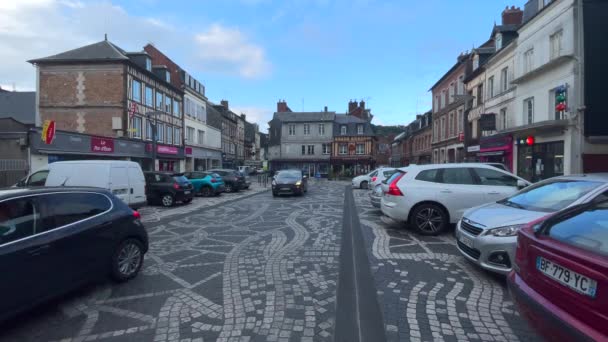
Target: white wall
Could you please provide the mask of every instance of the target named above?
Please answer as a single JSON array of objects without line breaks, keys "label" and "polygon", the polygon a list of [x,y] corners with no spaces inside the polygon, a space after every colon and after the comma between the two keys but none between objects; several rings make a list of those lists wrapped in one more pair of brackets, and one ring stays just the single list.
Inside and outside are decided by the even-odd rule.
[{"label": "white wall", "polygon": [[[486,65],[486,78],[494,77],[495,82],[494,89],[494,97],[486,99],[485,104],[486,112],[497,114],[497,128],[502,129],[506,127],[501,127],[502,123],[499,124],[501,109],[506,109],[507,121],[507,128],[515,126],[515,122],[516,111],[514,99],[515,95],[515,87],[511,82],[514,77],[514,72],[515,48],[516,42],[512,42],[511,45],[507,46],[490,60]],[[502,90],[502,71],[506,66],[508,69],[508,89],[505,91]]]},{"label": "white wall", "polygon": [[[189,145],[205,147],[215,149],[221,149],[221,131],[213,127],[206,125],[199,121],[186,116],[185,123],[184,136],[187,136],[187,127],[193,127],[195,131],[193,141],[189,141],[185,142]],[[204,131],[204,138],[202,146],[198,144],[198,130]]]}]

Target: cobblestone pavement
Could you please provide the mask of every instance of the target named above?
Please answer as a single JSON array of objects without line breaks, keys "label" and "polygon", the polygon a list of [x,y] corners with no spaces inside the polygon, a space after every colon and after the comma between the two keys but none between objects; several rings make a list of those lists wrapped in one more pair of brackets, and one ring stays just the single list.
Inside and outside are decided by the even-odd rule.
[{"label": "cobblestone pavement", "polygon": [[538,337],[534,335],[518,313],[508,294],[504,278],[478,269],[461,256],[457,250],[452,230],[438,237],[425,237],[408,230],[405,226],[383,216],[379,210],[371,206],[367,190],[353,190],[364,238],[383,316],[387,339],[393,341],[539,341]]},{"label": "cobblestone pavement", "polygon": [[9,322],[1,330],[0,341],[172,341],[191,342],[214,341],[328,341],[332,339],[335,319],[336,286],[339,269],[340,236],[342,229],[344,183],[324,182],[322,186],[311,184],[308,194],[302,197],[273,197],[267,192],[230,202],[211,204],[207,201],[228,201],[237,196],[223,195],[218,199],[201,198],[188,205],[168,209],[146,208],[141,209],[150,237],[150,250],[146,257],[142,273],[132,281],[122,284],[107,283],[95,285],[38,308]]}]

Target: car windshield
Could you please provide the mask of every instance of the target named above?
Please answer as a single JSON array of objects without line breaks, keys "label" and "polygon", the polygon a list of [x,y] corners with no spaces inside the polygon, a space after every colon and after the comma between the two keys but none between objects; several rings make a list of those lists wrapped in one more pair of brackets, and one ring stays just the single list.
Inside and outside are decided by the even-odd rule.
[{"label": "car windshield", "polygon": [[187,178],[185,176],[181,175],[174,175],[173,178],[176,182],[181,183],[185,183],[189,182]]},{"label": "car windshield", "polygon": [[301,174],[302,175],[300,171],[293,171],[289,170],[291,171],[282,171],[278,173],[277,178],[278,179],[299,178],[301,178]]},{"label": "car windshield", "polygon": [[608,255],[608,202],[604,201],[602,203],[595,205],[584,211],[560,221],[549,228],[546,234],[555,239],[574,246],[604,255]]},{"label": "car windshield", "polygon": [[595,188],[603,183],[597,182],[569,180],[556,180],[537,184],[532,186],[521,192],[498,203],[526,210],[546,212],[553,212],[558,211],[567,207]]}]

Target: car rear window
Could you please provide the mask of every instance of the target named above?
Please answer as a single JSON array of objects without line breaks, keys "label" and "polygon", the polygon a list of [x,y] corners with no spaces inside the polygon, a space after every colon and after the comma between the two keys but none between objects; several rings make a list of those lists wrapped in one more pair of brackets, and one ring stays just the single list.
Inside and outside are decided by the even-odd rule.
[{"label": "car rear window", "polygon": [[591,208],[557,223],[550,227],[547,234],[551,237],[564,243],[594,252],[603,255],[608,256],[608,202],[603,202]]},{"label": "car rear window", "polygon": [[174,176],[172,177],[176,182],[181,183],[187,183],[188,181],[188,180],[185,176],[181,175],[177,176]]},{"label": "car rear window", "polygon": [[382,182],[386,184],[389,184],[397,177],[404,172],[397,170],[395,170],[395,173],[389,178],[388,178]]},{"label": "car rear window", "polygon": [[561,210],[567,207],[594,189],[603,184],[599,182],[585,181],[576,181],[563,179],[553,181],[538,183],[529,187],[504,201],[506,205],[514,205],[523,209],[528,210],[547,212],[553,212]]}]

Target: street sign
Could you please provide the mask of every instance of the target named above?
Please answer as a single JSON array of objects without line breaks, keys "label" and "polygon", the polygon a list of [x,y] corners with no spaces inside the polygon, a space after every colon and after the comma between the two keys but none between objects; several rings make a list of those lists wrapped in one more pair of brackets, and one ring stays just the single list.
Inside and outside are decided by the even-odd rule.
[{"label": "street sign", "polygon": [[55,137],[55,122],[51,120],[45,120],[42,131],[41,136],[42,141],[46,144],[51,144],[53,141]]}]

